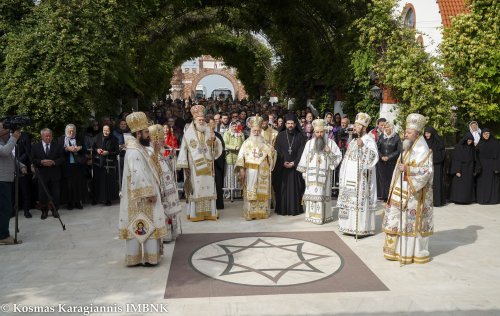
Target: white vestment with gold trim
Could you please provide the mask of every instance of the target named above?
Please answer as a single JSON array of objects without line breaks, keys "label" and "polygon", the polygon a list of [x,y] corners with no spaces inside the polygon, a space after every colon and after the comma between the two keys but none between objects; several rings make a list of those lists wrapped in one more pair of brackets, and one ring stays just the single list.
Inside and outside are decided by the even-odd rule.
[{"label": "white vestment with gold trim", "polygon": [[321,224],[333,221],[332,196],[333,171],[340,163],[342,159],[342,153],[334,141],[324,136],[326,145],[331,150],[317,153],[314,149],[316,138],[314,137],[306,143],[304,150],[299,163],[297,167],[297,171],[301,172],[305,180],[305,191],[303,196],[303,200],[305,207],[305,220],[317,224]]},{"label": "white vestment with gold trim", "polygon": [[174,241],[179,233],[180,223],[180,218],[178,215],[183,209],[184,204],[179,201],[179,196],[175,174],[175,170],[173,166],[173,160],[170,155],[166,157],[159,152],[155,153],[153,147],[147,147],[149,153],[159,174],[161,201],[165,215],[167,234],[165,237],[165,241]]},{"label": "white vestment with gold trim", "polygon": [[[383,221],[383,229],[386,234],[384,249],[384,257],[390,260],[399,260],[403,263],[425,263],[430,261],[429,246],[429,236],[433,234],[434,225],[433,220],[433,192],[432,188],[433,176],[433,163],[432,152],[428,147],[424,137],[420,136],[408,151],[403,153],[403,164],[407,165],[401,186],[401,177],[403,173],[399,171],[400,158],[394,171]],[[402,231],[399,223],[402,216]],[[402,248],[400,251],[400,242],[402,242]]]},{"label": "white vestment with gold trim", "polygon": [[337,203],[339,210],[339,231],[343,233],[362,236],[367,235],[373,235],[375,232],[375,212],[377,200],[376,181],[376,173],[375,166],[379,159],[377,146],[373,138],[367,134],[362,137],[363,147],[358,147],[356,138],[350,142],[346,152],[340,169],[339,180],[339,195]]},{"label": "white vestment with gold trim", "polygon": [[[147,263],[152,264],[156,264],[160,262],[162,251],[162,239],[166,236],[165,217],[161,201],[159,186],[159,179],[153,165],[149,154],[144,146],[137,142],[137,140],[129,135],[125,135],[126,147],[127,148],[124,160],[124,166],[120,204],[119,225],[119,239],[126,239],[126,264],[130,266]],[[155,203],[150,203],[147,199],[155,196],[156,200]]]},{"label": "white vestment with gold trim", "polygon": [[271,172],[275,165],[277,155],[275,149],[261,136],[250,136],[243,144],[239,152],[235,167],[235,171],[237,174],[240,168],[245,168],[245,180],[243,186],[244,216],[247,220],[268,218],[270,213],[271,185]]},{"label": "white vestment with gold trim", "polygon": [[189,177],[185,178],[184,188],[188,202],[187,205],[187,218],[192,221],[215,220],[219,217],[216,207],[216,194],[213,162],[222,154],[223,147],[220,141],[216,136],[213,147],[210,140],[210,132],[208,127],[202,131],[197,131],[194,122],[185,130],[177,162],[177,169],[189,169]]}]

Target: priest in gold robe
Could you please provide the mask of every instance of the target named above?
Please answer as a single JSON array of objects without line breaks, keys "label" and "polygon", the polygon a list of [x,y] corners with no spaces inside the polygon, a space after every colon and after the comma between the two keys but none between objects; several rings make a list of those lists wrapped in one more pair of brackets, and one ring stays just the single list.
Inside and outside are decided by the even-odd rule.
[{"label": "priest in gold robe", "polygon": [[166,235],[165,217],[162,205],[159,186],[160,180],[146,148],[150,142],[147,116],[142,112],[134,112],[126,117],[126,121],[131,131],[131,135],[125,135],[126,155],[125,153],[119,217],[119,238],[126,240],[126,266],[145,265],[155,265],[160,262],[162,251],[162,240]]},{"label": "priest in gold robe", "polygon": [[398,160],[393,175],[383,222],[383,230],[386,234],[383,250],[385,258],[389,260],[399,260],[402,264],[417,263],[425,263],[430,261],[429,240],[434,231],[433,212],[433,161],[432,152],[429,148],[422,134],[426,123],[425,117],[419,114],[413,113],[408,116],[406,122],[405,139],[403,143],[403,154]]},{"label": "priest in gold robe", "polygon": [[243,208],[244,216],[245,220],[262,219],[268,218],[270,214],[271,184],[271,172],[275,166],[276,153],[274,147],[265,140],[261,134],[261,128],[263,120],[261,116],[255,116],[250,118],[248,123],[251,129],[250,136],[243,144],[239,152],[235,167],[235,172],[238,173],[243,184],[243,195],[244,203]]},{"label": "priest in gold robe", "polygon": [[177,162],[177,169],[184,169],[185,181],[184,185],[187,201],[187,218],[191,221],[215,220],[219,217],[216,205],[216,200],[217,196],[216,192],[215,181],[214,160],[218,158],[222,153],[223,149],[221,141],[215,137],[214,131],[210,130],[205,120],[205,109],[203,105],[196,105],[191,108],[191,112],[193,116],[193,123],[185,130]]}]

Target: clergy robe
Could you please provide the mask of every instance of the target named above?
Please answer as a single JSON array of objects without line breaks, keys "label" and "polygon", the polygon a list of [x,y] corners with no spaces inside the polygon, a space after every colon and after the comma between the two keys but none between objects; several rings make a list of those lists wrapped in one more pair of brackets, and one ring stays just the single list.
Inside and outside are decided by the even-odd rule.
[{"label": "clergy robe", "polygon": [[305,192],[303,198],[305,209],[305,219],[315,224],[323,224],[334,220],[333,216],[332,201],[333,170],[339,165],[342,158],[342,154],[340,150],[333,140],[329,139],[325,134],[324,139],[326,144],[329,148],[329,152],[323,151],[319,153],[314,150],[314,146],[316,139],[315,135],[306,144],[299,163],[297,170],[302,173],[305,180]]},{"label": "clergy robe", "polygon": [[216,137],[212,148],[210,137],[210,132],[207,126],[203,131],[196,130],[195,123],[191,123],[184,133],[177,162],[177,169],[189,169],[189,177],[185,177],[185,192],[188,187],[186,196],[188,201],[187,208],[187,218],[191,221],[216,220],[218,216],[216,205],[217,194],[215,184],[214,175],[214,160],[221,155],[223,150],[221,141]]},{"label": "clergy robe", "polygon": [[[467,135],[456,145],[454,150],[450,168],[450,174],[452,178],[450,189],[450,201],[461,204],[469,204],[475,201],[475,197],[474,177],[479,167],[479,165],[476,160],[476,155],[474,143],[467,145],[467,140],[469,139],[474,140],[472,133],[467,133]],[[459,173],[460,177],[456,175]]]},{"label": "clergy robe", "polygon": [[156,171],[160,182],[159,186],[160,190],[161,202],[165,216],[165,224],[167,231],[166,235],[164,239],[167,242],[175,240],[179,234],[180,222],[180,218],[179,214],[183,209],[183,205],[179,200],[178,190],[175,175],[175,169],[173,166],[173,160],[172,155],[165,156],[160,152],[154,152],[153,147],[147,147],[148,152],[151,156],[151,160]]},{"label": "clergy robe", "polygon": [[[275,213],[282,215],[297,215],[303,213],[302,196],[304,192],[305,186],[304,180],[301,173],[296,170],[300,160],[306,141],[302,133],[295,128],[291,133],[286,130],[280,132],[277,137],[275,147],[277,154],[276,166],[273,172],[273,183],[276,196],[276,200]],[[283,166],[284,162],[294,162],[293,168],[286,168]],[[291,153],[289,153],[289,146],[291,146]]]},{"label": "clergy robe", "polygon": [[220,209],[224,209],[224,200],[223,191],[225,174],[226,166],[225,150],[225,146],[222,135],[216,131],[214,135],[218,138],[221,143],[222,147],[222,152],[220,156],[216,159],[214,165],[215,174],[216,196],[217,194],[216,203],[216,208],[220,210]]},{"label": "clergy robe", "polygon": [[[400,154],[402,144],[399,135],[393,131],[393,134],[389,135],[384,134],[379,137],[377,144],[379,155],[379,160],[376,166],[377,170],[377,182],[378,184],[377,189],[378,196],[385,201],[387,201],[390,186],[394,169],[398,158]],[[388,161],[383,161],[382,158],[384,156],[388,157]],[[381,192],[378,192],[379,188]]]},{"label": "clergy robe", "polygon": [[432,150],[433,156],[433,164],[434,162],[433,171],[434,169],[433,178],[433,201],[435,208],[446,204],[444,182],[444,171],[445,149],[444,142],[433,127],[428,127],[424,130],[431,133],[430,139],[426,139],[429,149]]},{"label": "clergy robe", "polygon": [[[108,137],[104,137],[102,133],[97,135],[92,148],[93,152],[92,154],[93,158],[93,178],[92,182],[93,202],[111,202],[119,198],[118,193],[119,192],[117,166],[117,157],[119,153],[119,147],[118,142],[114,136],[110,135]],[[108,151],[108,155],[104,156],[97,153],[98,148]]]},{"label": "clergy robe", "polygon": [[[496,204],[500,203],[500,168],[499,164],[500,154],[500,143],[490,132],[490,137],[487,141],[483,136],[476,147],[478,160],[481,166],[480,172],[477,178],[477,189],[476,193],[477,203],[482,204]],[[483,133],[490,130],[483,129]]]},{"label": "clergy robe", "polygon": [[363,146],[359,147],[357,143],[357,139],[353,139],[349,144],[340,169],[339,186],[339,195],[337,203],[339,210],[339,231],[343,233],[361,236],[372,235],[375,233],[375,210],[377,201],[376,170],[375,166],[378,161],[378,155],[377,146],[373,137],[366,133],[362,138]]},{"label": "clergy robe", "polygon": [[[429,239],[433,232],[434,227],[433,218],[433,191],[432,187],[433,177],[433,157],[423,136],[419,136],[410,149],[403,153],[403,164],[407,165],[404,175],[401,188],[401,177],[403,173],[399,171],[400,157],[394,171],[383,221],[383,230],[386,234],[383,250],[385,258],[389,260],[398,260],[403,263],[425,263],[430,261],[429,244]],[[402,213],[402,226],[400,227],[401,209]],[[400,252],[400,243],[403,249]]]},{"label": "clergy robe", "polygon": [[271,185],[271,172],[275,165],[275,159],[276,155],[275,150],[271,145],[266,142],[262,136],[250,136],[243,144],[239,152],[235,167],[235,173],[238,174],[241,167],[245,170],[245,177],[243,187],[243,215],[246,220],[259,219],[264,219],[269,217],[270,213]]},{"label": "clergy robe", "polygon": [[[137,140],[129,135],[125,135],[126,148],[120,204],[119,223],[119,239],[126,239],[126,265],[130,266],[147,263],[152,264],[159,264],[162,252],[162,239],[166,236],[167,232],[165,224],[165,217],[160,192],[160,180],[157,173],[154,168],[150,156],[145,147],[140,144]],[[151,197],[156,197],[156,201],[152,204],[147,200]]]}]

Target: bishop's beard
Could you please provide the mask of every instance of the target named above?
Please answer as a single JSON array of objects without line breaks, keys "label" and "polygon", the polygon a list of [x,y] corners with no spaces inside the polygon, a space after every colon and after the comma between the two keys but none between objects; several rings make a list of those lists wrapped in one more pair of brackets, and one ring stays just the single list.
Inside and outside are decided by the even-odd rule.
[{"label": "bishop's beard", "polygon": [[263,136],[261,135],[253,136],[255,135],[250,135],[249,138],[251,141],[258,142],[265,142],[265,140]]},{"label": "bishop's beard", "polygon": [[413,141],[408,140],[410,139],[405,139],[403,142],[403,150],[406,151],[410,149],[413,144]]},{"label": "bishop's beard", "polygon": [[195,123],[196,130],[200,132],[205,133],[209,131],[209,129],[207,125],[201,125],[195,122],[194,125]]},{"label": "bishop's beard", "polygon": [[313,150],[314,152],[320,154],[318,153],[323,153],[325,148],[326,144],[324,137],[319,137],[321,138],[315,138],[314,142],[314,146]]}]

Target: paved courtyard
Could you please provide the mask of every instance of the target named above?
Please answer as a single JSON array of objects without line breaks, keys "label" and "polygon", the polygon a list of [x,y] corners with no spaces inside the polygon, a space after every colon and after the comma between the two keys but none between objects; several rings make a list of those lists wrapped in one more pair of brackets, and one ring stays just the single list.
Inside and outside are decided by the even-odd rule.
[{"label": "paved courtyard", "polygon": [[[124,241],[117,239],[118,204],[110,207],[88,206],[83,210],[60,211],[67,230],[63,232],[57,219],[51,218],[41,222],[39,212],[33,211],[34,219],[20,218],[20,237],[23,241],[22,245],[0,247],[0,303],[4,315],[16,315],[29,313],[12,313],[13,306],[56,306],[61,303],[70,306],[93,306],[104,305],[125,308],[127,303],[148,303],[165,304],[169,315],[419,315],[500,315],[500,248],[497,244],[500,239],[500,206],[452,205],[435,209],[435,233],[431,240],[431,262],[424,265],[411,265],[400,267],[398,263],[386,261],[382,255],[383,233],[356,241],[351,237],[338,234],[336,222],[320,226],[305,222],[302,216],[292,217],[273,216],[267,220],[246,222],[241,215],[242,203],[237,201],[233,203],[227,202],[219,221],[191,223],[184,220],[182,225],[185,241],[192,237],[203,239],[204,234],[243,234],[244,238],[225,241],[223,247],[246,247],[262,243],[257,253],[271,263],[274,253],[270,245],[278,245],[279,250],[287,254],[297,244],[289,238],[306,239],[297,237],[311,235],[311,239],[304,242],[303,259],[316,261],[326,267],[330,267],[330,276],[318,282],[337,277],[338,283],[332,285],[332,292],[328,293],[328,283],[318,292],[263,291],[263,296],[254,286],[249,293],[238,292],[239,287],[229,283],[240,282],[235,271],[244,276],[242,269],[226,273],[227,280],[200,281],[198,288],[227,281],[234,294],[219,293],[214,289],[185,298],[164,298],[169,291],[175,291],[177,282],[168,289],[167,280],[178,280],[184,276],[186,282],[196,282],[188,278],[190,272],[198,278],[205,268],[211,274],[217,267],[218,254],[212,256],[209,248],[203,248],[191,258],[204,260],[193,273],[190,266],[173,269],[178,275],[169,276],[175,244],[165,244],[165,254],[160,266],[127,268],[124,264]],[[347,269],[350,261],[345,251],[352,252],[355,258],[384,290],[349,290],[350,282],[361,284],[365,281],[352,274],[352,278],[340,278],[342,269]],[[270,286],[279,278],[273,273],[259,271],[264,276],[261,281],[245,276],[249,281]],[[295,271],[297,278],[282,279],[285,287],[310,273]],[[333,252],[346,256],[343,267]],[[124,312],[115,314],[138,315],[151,315],[155,313],[128,313]],[[377,222],[379,228],[382,214],[378,211]],[[343,253],[333,246],[346,247]],[[110,313],[94,313],[91,315],[114,315]],[[315,285],[315,280],[311,279],[307,286]],[[207,242],[216,235],[206,235]]]}]

